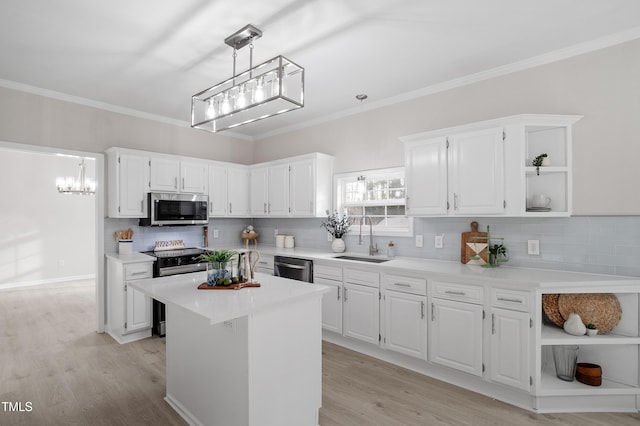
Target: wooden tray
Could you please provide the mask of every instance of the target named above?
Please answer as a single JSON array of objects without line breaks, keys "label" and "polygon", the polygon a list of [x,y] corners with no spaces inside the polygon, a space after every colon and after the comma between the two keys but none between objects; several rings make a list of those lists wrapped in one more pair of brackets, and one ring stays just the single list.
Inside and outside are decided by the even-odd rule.
[{"label": "wooden tray", "polygon": [[[469,232],[463,232],[461,235],[461,263],[466,264],[484,265],[488,263],[488,242],[487,240],[488,236],[486,232],[478,232],[478,222],[474,221],[470,223],[471,231]],[[473,259],[476,255],[480,258]]]},{"label": "wooden tray", "polygon": [[233,284],[226,286],[219,285],[213,286],[208,285],[208,283],[204,282],[198,286],[198,290],[237,290],[243,288],[250,288],[261,287],[260,283],[249,283],[245,282]]}]

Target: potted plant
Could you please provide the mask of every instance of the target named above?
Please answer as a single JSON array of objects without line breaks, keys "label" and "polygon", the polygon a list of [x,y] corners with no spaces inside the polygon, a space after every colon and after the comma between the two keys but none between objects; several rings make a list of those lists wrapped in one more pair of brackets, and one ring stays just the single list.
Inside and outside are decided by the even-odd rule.
[{"label": "potted plant", "polygon": [[340,216],[337,211],[330,213],[327,209],[327,219],[321,223],[321,226],[325,228],[333,237],[332,246],[332,250],[339,253],[345,251],[345,245],[342,238],[348,231],[351,225],[351,221],[347,214]]},{"label": "potted plant", "polygon": [[223,249],[220,250],[214,250],[200,255],[200,259],[207,262],[207,284],[211,286],[218,285],[222,285],[227,286],[238,282],[238,277],[233,277],[228,264],[238,254],[234,251]]},{"label": "potted plant", "polygon": [[488,248],[489,252],[489,264],[492,266],[499,266],[499,262],[504,262],[508,261],[507,252],[507,248],[502,244],[490,244]]},{"label": "potted plant", "polygon": [[532,162],[532,165],[537,168],[536,169],[537,175],[539,175],[539,168],[544,165],[545,159],[549,156],[545,153],[539,154],[541,155],[536,156]]},{"label": "potted plant", "polygon": [[598,330],[596,325],[592,323],[588,323],[587,325],[586,323],[586,334],[589,336],[594,336],[598,334]]}]

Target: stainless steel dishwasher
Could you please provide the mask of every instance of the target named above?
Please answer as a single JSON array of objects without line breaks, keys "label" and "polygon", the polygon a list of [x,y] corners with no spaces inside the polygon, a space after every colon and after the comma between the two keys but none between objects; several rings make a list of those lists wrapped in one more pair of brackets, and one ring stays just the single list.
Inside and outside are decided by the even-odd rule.
[{"label": "stainless steel dishwasher", "polygon": [[274,275],[282,277],[311,283],[313,280],[313,264],[312,260],[280,256],[274,256]]}]

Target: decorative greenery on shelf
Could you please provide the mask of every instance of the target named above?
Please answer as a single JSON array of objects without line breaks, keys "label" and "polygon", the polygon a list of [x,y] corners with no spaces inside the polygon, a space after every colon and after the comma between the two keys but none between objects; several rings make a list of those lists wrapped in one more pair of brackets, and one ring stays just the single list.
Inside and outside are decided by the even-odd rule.
[{"label": "decorative greenery on shelf", "polygon": [[500,254],[505,255],[507,250],[505,246],[501,244],[492,244],[494,245],[489,245],[489,253],[492,254],[496,255]]},{"label": "decorative greenery on shelf", "polygon": [[587,325],[586,323],[586,327],[587,329],[596,330],[597,328],[597,326],[596,325],[592,323],[588,323]]},{"label": "decorative greenery on shelf", "polygon": [[348,232],[351,225],[351,220],[346,213],[341,217],[336,210],[331,214],[328,209],[326,212],[327,216],[327,220],[322,222],[321,225],[323,227],[335,238],[342,238],[342,236]]},{"label": "decorative greenery on shelf", "polygon": [[536,169],[537,175],[539,175],[539,169],[543,162],[544,158],[546,158],[549,156],[545,153],[539,154],[541,155],[536,156],[532,162],[532,165],[537,168]]},{"label": "decorative greenery on shelf", "polygon": [[204,261],[211,263],[217,262],[224,263],[231,261],[237,254],[237,252],[230,250],[224,249],[219,250],[214,250],[200,255],[199,258]]}]

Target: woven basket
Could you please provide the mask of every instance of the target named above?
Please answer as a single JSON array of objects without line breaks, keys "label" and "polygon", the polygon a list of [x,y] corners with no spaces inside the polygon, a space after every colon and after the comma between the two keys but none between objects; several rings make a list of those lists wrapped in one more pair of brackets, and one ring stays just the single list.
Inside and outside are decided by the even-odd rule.
[{"label": "woven basket", "polygon": [[542,294],[542,302],[543,310],[547,317],[551,322],[559,327],[563,327],[565,320],[562,316],[558,308],[558,304],[559,294]]},{"label": "woven basket", "polygon": [[579,315],[584,324],[592,323],[596,325],[599,334],[605,334],[610,332],[617,325],[621,318],[621,307],[617,297],[613,294],[607,294],[598,293],[594,294],[563,294],[558,297],[558,309],[563,319],[567,320],[571,313],[575,313]]}]

